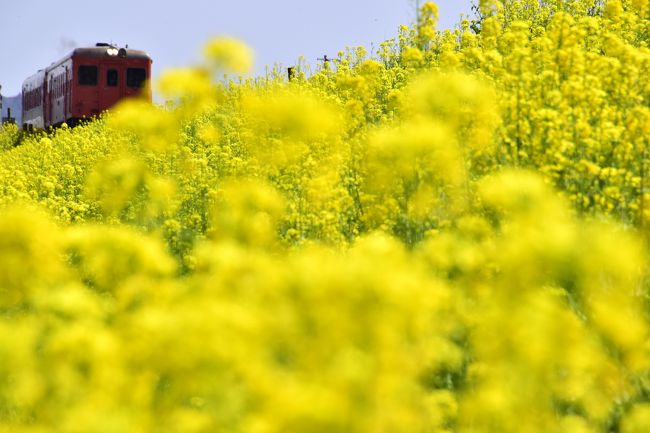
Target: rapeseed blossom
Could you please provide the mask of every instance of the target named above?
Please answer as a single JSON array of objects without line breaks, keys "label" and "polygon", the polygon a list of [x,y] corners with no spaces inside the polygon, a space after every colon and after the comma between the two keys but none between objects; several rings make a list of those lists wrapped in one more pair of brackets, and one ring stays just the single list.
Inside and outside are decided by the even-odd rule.
[{"label": "rapeseed blossom", "polygon": [[211,67],[227,72],[241,73],[245,73],[249,71],[253,64],[253,52],[251,48],[236,39],[228,37],[219,37],[211,40],[203,47],[203,54]]},{"label": "rapeseed blossom", "polygon": [[264,78],[230,79],[251,69],[253,51],[235,38],[216,38],[205,44],[203,64],[166,72],[156,85],[170,102],[161,107],[132,99],[91,123],[24,136],[10,124],[0,131],[0,432],[205,432],[218,430],[262,433],[319,431],[378,432],[646,432],[650,423],[650,322],[648,318],[648,135],[650,131],[650,8],[647,0],[503,0],[484,0],[452,30],[437,30],[438,7],[425,2],[413,26],[403,26],[371,56],[362,46],[341,51],[334,62],[309,73],[301,66],[291,81],[277,71]]}]

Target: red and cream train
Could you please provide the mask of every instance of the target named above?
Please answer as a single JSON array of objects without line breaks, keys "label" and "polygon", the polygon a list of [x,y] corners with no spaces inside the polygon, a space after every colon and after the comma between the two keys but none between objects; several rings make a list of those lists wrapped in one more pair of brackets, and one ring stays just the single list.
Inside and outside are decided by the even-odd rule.
[{"label": "red and cream train", "polygon": [[62,59],[25,80],[22,87],[22,125],[24,130],[43,129],[60,125],[64,122],[72,126],[83,119],[95,116],[115,105],[120,100],[128,97],[143,96],[151,100],[150,80],[152,60],[145,52],[126,48],[118,48],[110,44],[99,43],[93,48],[78,48]]}]

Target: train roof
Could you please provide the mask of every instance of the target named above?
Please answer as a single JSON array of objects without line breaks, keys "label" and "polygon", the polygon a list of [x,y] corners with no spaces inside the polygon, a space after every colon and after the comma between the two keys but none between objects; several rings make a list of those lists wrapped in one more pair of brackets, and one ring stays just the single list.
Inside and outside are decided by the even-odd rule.
[{"label": "train roof", "polygon": [[[98,46],[100,47],[81,48],[77,48],[72,51],[67,57],[77,56],[90,57],[104,57],[108,56],[107,51],[108,48],[114,48],[116,47],[104,46]],[[145,52],[140,50],[136,50],[123,48],[126,52],[126,59],[140,59],[151,60],[150,56]]]},{"label": "train roof", "polygon": [[36,73],[24,80],[22,87],[23,91],[38,87],[45,77],[45,70],[41,69]]},{"label": "train roof", "polygon": [[107,57],[111,57],[106,50],[112,49],[126,52],[126,56],[121,54],[117,57],[124,59],[136,59],[152,61],[151,57],[144,51],[125,48],[118,48],[109,44],[99,43],[94,47],[77,48],[65,56],[44,69],[40,69],[37,73],[27,78],[23,83],[23,89],[34,86],[35,88],[43,78],[44,74],[57,67],[66,61],[73,57],[95,57],[100,58]]}]

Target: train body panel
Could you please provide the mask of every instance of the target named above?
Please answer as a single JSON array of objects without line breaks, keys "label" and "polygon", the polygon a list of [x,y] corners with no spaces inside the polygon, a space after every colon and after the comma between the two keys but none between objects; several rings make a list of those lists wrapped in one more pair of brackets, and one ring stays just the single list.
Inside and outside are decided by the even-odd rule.
[{"label": "train body panel", "polygon": [[28,120],[26,123],[34,128],[45,128],[44,109],[44,97],[46,90],[44,86],[45,81],[45,71],[41,70],[24,81],[22,88],[22,118]]},{"label": "train body panel", "polygon": [[72,53],[26,80],[23,85],[23,127],[27,129],[32,128],[45,128],[96,116],[113,106],[122,99],[140,96],[151,100],[150,82],[152,61],[146,53],[136,50],[118,49],[107,44],[97,44],[96,47],[75,49]]},{"label": "train body panel", "polygon": [[45,110],[45,120],[46,126],[61,124],[71,117],[69,107],[72,72],[72,60],[69,58],[64,61],[47,69],[45,78],[47,91]]}]

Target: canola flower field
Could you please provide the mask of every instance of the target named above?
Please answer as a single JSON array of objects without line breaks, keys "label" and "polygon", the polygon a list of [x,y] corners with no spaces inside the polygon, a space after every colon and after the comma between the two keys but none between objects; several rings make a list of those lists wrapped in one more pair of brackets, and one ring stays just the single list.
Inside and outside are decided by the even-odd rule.
[{"label": "canola flower field", "polygon": [[245,73],[252,65],[251,49],[236,40],[221,37],[205,44],[203,65],[168,71],[155,86],[174,103],[161,107],[131,100],[94,122],[25,137],[8,125],[0,133],[0,432],[120,433],[124,432],[357,433],[441,432],[476,433],[640,433],[650,431],[649,178],[650,110],[650,6],[649,0],[483,0],[475,17],[462,20],[454,30],[437,31],[438,7],[426,2],[415,25],[402,27],[374,53],[351,48],[313,72],[299,64],[291,81],[280,70],[258,79],[223,79],[223,73]]}]

